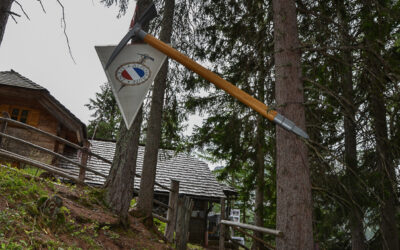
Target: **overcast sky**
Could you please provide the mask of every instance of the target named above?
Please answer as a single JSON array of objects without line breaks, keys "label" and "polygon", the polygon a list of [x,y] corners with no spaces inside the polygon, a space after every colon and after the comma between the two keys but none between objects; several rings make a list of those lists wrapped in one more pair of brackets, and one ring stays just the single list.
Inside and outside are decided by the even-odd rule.
[{"label": "overcast sky", "polygon": [[26,18],[18,5],[14,3],[12,11],[21,15],[21,17],[16,17],[17,24],[9,17],[3,41],[0,47],[0,71],[14,70],[49,90],[51,94],[86,124],[90,118],[90,113],[84,105],[100,90],[100,85],[107,81],[103,70],[94,48],[95,45],[114,45],[118,43],[128,30],[135,5],[135,1],[131,1],[127,14],[117,20],[118,7],[114,6],[110,8],[104,7],[99,0],[67,0],[61,1],[65,8],[65,17],[67,25],[67,32],[71,48],[76,64],[71,59],[61,24],[62,10],[56,0],[42,0],[46,13],[44,13],[38,1],[30,0],[19,0],[30,19]]}]

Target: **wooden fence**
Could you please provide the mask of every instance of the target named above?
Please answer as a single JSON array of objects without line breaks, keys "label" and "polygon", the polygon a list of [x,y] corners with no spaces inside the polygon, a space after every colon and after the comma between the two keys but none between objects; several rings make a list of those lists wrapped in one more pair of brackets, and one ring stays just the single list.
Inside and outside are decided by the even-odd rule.
[{"label": "wooden fence", "polygon": [[[244,234],[250,237],[254,240],[262,243],[266,247],[270,249],[275,249],[275,247],[269,244],[265,241],[243,230],[246,229],[276,236],[277,237],[283,237],[283,232],[278,230],[261,227],[249,224],[242,223],[225,220],[226,216],[225,215],[225,199],[221,197],[220,205],[221,203],[221,214],[220,227],[219,250],[225,250],[225,241],[226,236],[230,237],[226,232],[225,227],[230,227],[234,230]],[[243,248],[248,249],[247,247],[232,239],[229,239],[231,242],[236,244]]]},{"label": "wooden fence", "polygon": [[[83,146],[78,145],[65,139],[18,121],[9,118],[8,112],[3,114],[0,118],[0,157],[6,158],[42,169],[53,174],[67,179],[81,185],[85,185],[86,170],[107,179],[107,175],[88,167],[87,163],[89,156],[94,157],[106,163],[112,165],[112,161],[90,151],[89,144],[85,142]],[[165,190],[169,191],[169,200],[168,205],[155,199],[153,200],[154,204],[167,208],[167,218],[161,216],[153,213],[153,217],[167,223],[165,234],[166,239],[171,243],[173,240],[174,232],[176,232],[176,245],[181,247],[177,249],[186,249],[186,243],[188,239],[188,234],[179,232],[186,232],[188,228],[190,216],[193,205],[193,201],[187,197],[179,197],[179,181],[171,180],[170,188],[155,181],[155,185]],[[19,128],[23,128],[48,137],[75,149],[81,153],[81,158],[79,162],[73,160],[60,154],[48,149],[22,139],[6,134],[8,124],[16,124]],[[4,149],[2,146],[4,139],[11,140],[44,152],[53,156],[57,159],[61,159],[80,168],[78,178],[72,173],[62,168],[35,160]],[[135,174],[136,177],[141,178],[141,174]]]}]

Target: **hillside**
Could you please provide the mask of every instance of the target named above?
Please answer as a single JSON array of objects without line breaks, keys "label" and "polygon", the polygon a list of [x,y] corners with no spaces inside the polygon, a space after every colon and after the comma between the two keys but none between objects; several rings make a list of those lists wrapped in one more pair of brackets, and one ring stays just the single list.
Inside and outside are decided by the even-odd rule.
[{"label": "hillside", "polygon": [[103,204],[101,190],[87,187],[80,188],[37,178],[27,174],[25,170],[17,170],[2,166],[0,170],[0,249],[172,249],[169,245],[165,244],[156,232],[147,230],[137,218],[130,217],[130,229],[125,229],[117,224],[117,218]]}]

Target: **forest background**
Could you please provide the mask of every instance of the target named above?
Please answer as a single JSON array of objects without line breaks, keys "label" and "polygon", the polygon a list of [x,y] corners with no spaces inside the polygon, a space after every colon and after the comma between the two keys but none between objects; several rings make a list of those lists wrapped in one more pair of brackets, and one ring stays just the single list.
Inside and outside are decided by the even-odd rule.
[{"label": "forest background", "polygon": [[[310,139],[304,142],[307,146],[312,195],[312,218],[314,242],[324,249],[399,249],[399,233],[400,215],[399,211],[400,103],[399,87],[400,79],[400,1],[381,0],[353,1],[296,1],[299,46],[292,49],[301,54],[301,71],[304,95],[306,126]],[[276,180],[277,176],[275,127],[267,121],[259,119],[259,115],[174,62],[170,60],[163,105],[160,147],[198,153],[210,162],[223,162],[225,166],[216,171],[219,179],[235,187],[240,192],[235,206],[241,209],[243,222],[252,222],[254,214],[260,218],[264,227],[276,228]],[[272,1],[206,1],[176,0],[171,42],[174,47],[205,65],[248,93],[279,110],[275,97],[276,69],[275,65],[274,32]],[[109,88],[105,84],[95,98],[90,100],[87,106],[94,113],[89,125],[89,132],[96,138],[117,140],[121,127],[119,114]],[[146,142],[152,92],[144,106],[140,137],[142,143]],[[196,126],[190,137],[184,134],[186,122],[193,113],[205,116],[202,125]],[[155,1],[160,12],[160,18],[151,23],[149,30],[152,34],[160,34],[164,1]],[[125,1],[118,1],[123,15],[127,5]],[[112,5],[115,1],[103,1]],[[273,241],[267,235],[264,240]]]}]

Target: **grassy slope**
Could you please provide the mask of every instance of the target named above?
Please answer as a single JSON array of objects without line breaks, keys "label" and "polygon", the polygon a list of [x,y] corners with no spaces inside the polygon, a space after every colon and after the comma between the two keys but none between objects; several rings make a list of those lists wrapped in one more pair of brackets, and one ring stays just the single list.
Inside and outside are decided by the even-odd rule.
[{"label": "grassy slope", "polygon": [[[139,220],[132,217],[130,229],[124,229],[117,225],[117,218],[105,208],[101,201],[101,193],[98,189],[80,188],[54,183],[49,181],[30,178],[22,171],[0,167],[0,249],[132,249],[169,249],[170,247],[162,242],[157,234],[146,229]],[[41,205],[48,197],[52,197],[56,195],[62,199],[64,205],[54,211]]]}]

